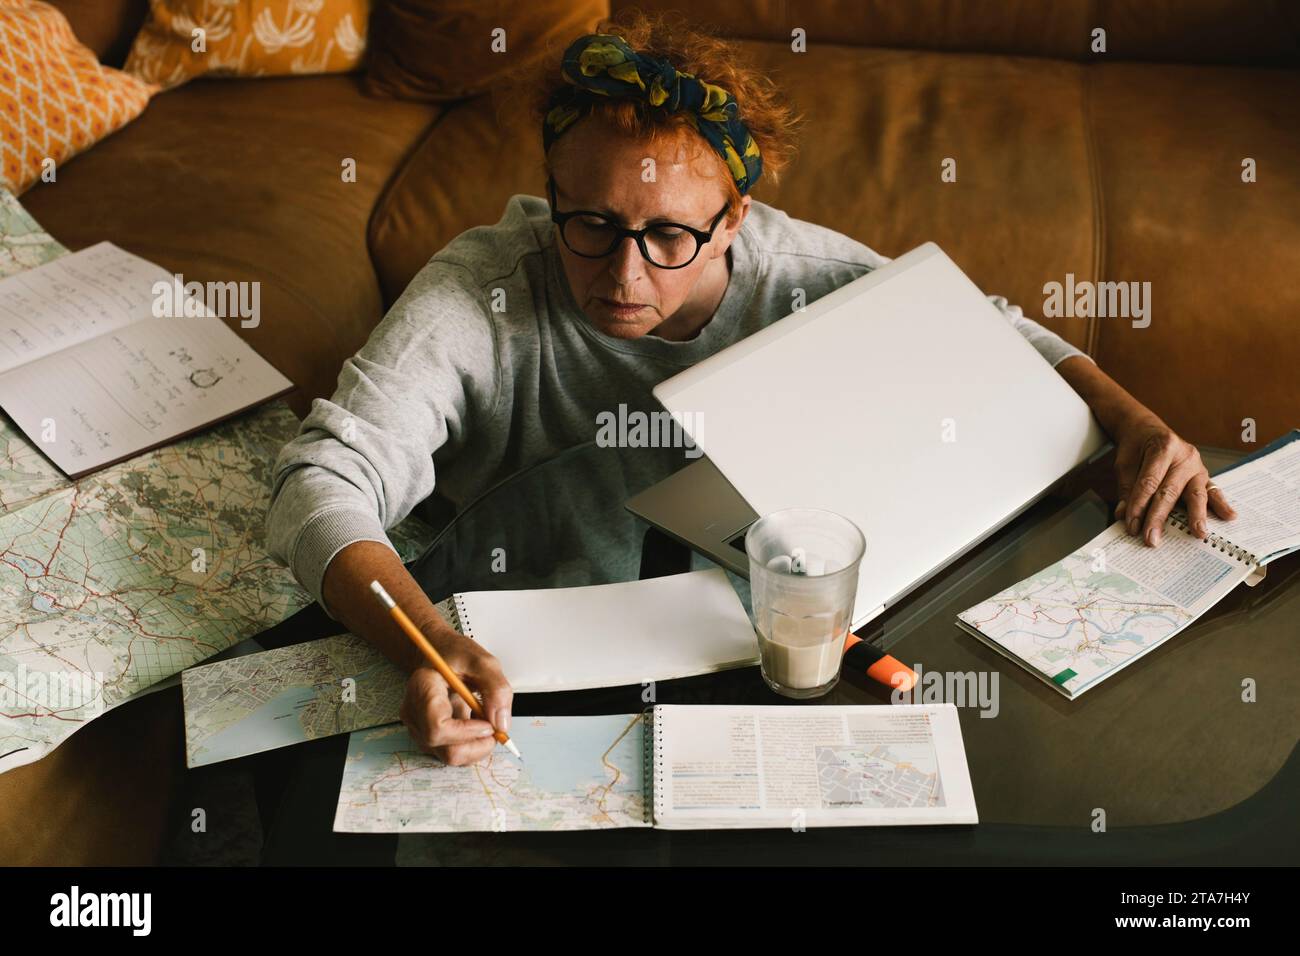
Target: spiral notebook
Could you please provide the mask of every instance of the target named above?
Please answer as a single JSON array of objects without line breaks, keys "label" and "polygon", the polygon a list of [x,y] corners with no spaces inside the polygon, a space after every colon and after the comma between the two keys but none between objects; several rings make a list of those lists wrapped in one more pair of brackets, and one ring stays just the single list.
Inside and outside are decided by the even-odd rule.
[{"label": "spiral notebook", "polygon": [[453,627],[483,646],[497,658],[517,693],[586,689],[667,680],[756,664],[758,660],[757,638],[743,605],[722,569],[716,568],[629,582],[566,588],[461,592],[436,606]]},{"label": "spiral notebook", "polygon": [[1070,555],[959,614],[957,625],[1019,664],[1072,700],[1185,629],[1243,581],[1252,586],[1263,578],[1265,565],[1300,548],[1300,429],[1295,429],[1213,477],[1238,515],[1231,521],[1208,517],[1206,541],[1198,538],[1190,529],[1185,511],[1171,512],[1158,547],[1152,548],[1128,533],[1120,520]]},{"label": "spiral notebook", "polygon": [[641,827],[676,829],[777,828],[978,823],[957,711],[952,704],[935,705],[791,706],[656,705],[639,714],[516,718],[510,733],[526,759],[521,763],[500,747],[481,765],[452,767],[417,751],[401,725],[354,733],[350,739],[334,826],[336,832],[544,831]]}]

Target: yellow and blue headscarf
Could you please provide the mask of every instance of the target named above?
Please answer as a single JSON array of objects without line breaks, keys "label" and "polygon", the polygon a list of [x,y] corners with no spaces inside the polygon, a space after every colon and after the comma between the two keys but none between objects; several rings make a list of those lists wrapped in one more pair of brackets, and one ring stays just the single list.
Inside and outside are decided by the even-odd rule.
[{"label": "yellow and blue headscarf", "polygon": [[743,196],[762,175],[761,152],[739,116],[739,106],[730,92],[674,68],[667,60],[636,53],[619,35],[589,34],[576,39],[564,53],[561,70],[568,83],[553,99],[543,124],[544,149],[548,151],[553,142],[587,112],[598,96],[640,97],[653,106],[684,113],[722,158]]}]

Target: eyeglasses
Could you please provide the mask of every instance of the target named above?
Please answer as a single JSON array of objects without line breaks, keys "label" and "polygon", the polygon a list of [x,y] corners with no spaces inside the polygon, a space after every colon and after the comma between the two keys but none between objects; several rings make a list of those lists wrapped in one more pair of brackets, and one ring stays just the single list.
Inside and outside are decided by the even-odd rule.
[{"label": "eyeglasses", "polygon": [[557,226],[565,245],[576,255],[588,258],[601,258],[612,253],[625,237],[633,237],[643,257],[654,266],[664,269],[680,269],[690,264],[697,256],[702,245],[710,241],[727,208],[726,204],[714,218],[708,230],[703,231],[676,222],[657,222],[638,230],[624,228],[601,213],[582,210],[563,212],[556,211],[556,191],[553,177],[548,177],[548,189],[553,221]]}]

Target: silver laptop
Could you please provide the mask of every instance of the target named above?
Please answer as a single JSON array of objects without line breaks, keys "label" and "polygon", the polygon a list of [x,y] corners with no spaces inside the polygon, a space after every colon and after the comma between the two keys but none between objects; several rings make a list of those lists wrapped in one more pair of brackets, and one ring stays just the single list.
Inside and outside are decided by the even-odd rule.
[{"label": "silver laptop", "polygon": [[924,244],[656,386],[653,393],[707,455],[627,502],[628,510],[739,575],[748,575],[744,532],[759,515],[791,507],[827,508],[855,520],[867,538],[852,627],[859,628],[1036,502],[1061,476],[1105,453],[1110,443],[1081,398],[934,243]]}]

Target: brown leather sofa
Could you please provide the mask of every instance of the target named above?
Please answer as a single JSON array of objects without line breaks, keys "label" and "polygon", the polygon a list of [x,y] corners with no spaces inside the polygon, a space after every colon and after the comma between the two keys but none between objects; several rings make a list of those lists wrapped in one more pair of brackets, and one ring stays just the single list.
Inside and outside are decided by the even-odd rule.
[{"label": "brown leather sofa", "polygon": [[[1300,8],[1281,0],[862,0],[854,2],[655,0],[642,9],[681,8],[730,36],[783,83],[808,124],[800,155],[778,189],[759,187],[754,198],[855,237],[889,256],[934,239],[988,292],[999,292],[1040,318],[1047,281],[1150,281],[1153,319],[1145,329],[1119,318],[1045,319],[1190,440],[1241,449],[1242,419],[1255,419],[1261,441],[1300,424],[1300,282]],[[428,257],[465,228],[496,221],[509,194],[542,194],[539,131],[499,123],[486,96],[436,105],[367,98],[355,76],[199,80],[156,97],[142,116],[20,197],[40,222],[72,249],[107,239],[195,280],[260,280],[263,322],[256,330],[233,327],[298,386],[289,401],[299,414],[333,389],[337,371]],[[148,863],[159,857],[168,809],[184,772],[179,693],[172,689],[104,715],[39,763],[0,775],[0,863]],[[80,37],[109,64],[120,64],[145,12],[146,0],[57,0]],[[1254,159],[1258,182],[1242,182],[1242,161]],[[946,158],[956,159],[957,182],[940,180]],[[1097,27],[1106,30],[1107,53],[1091,51]],[[346,158],[357,160],[357,182],[342,181]],[[807,53],[790,49],[795,29],[806,32]]]}]

